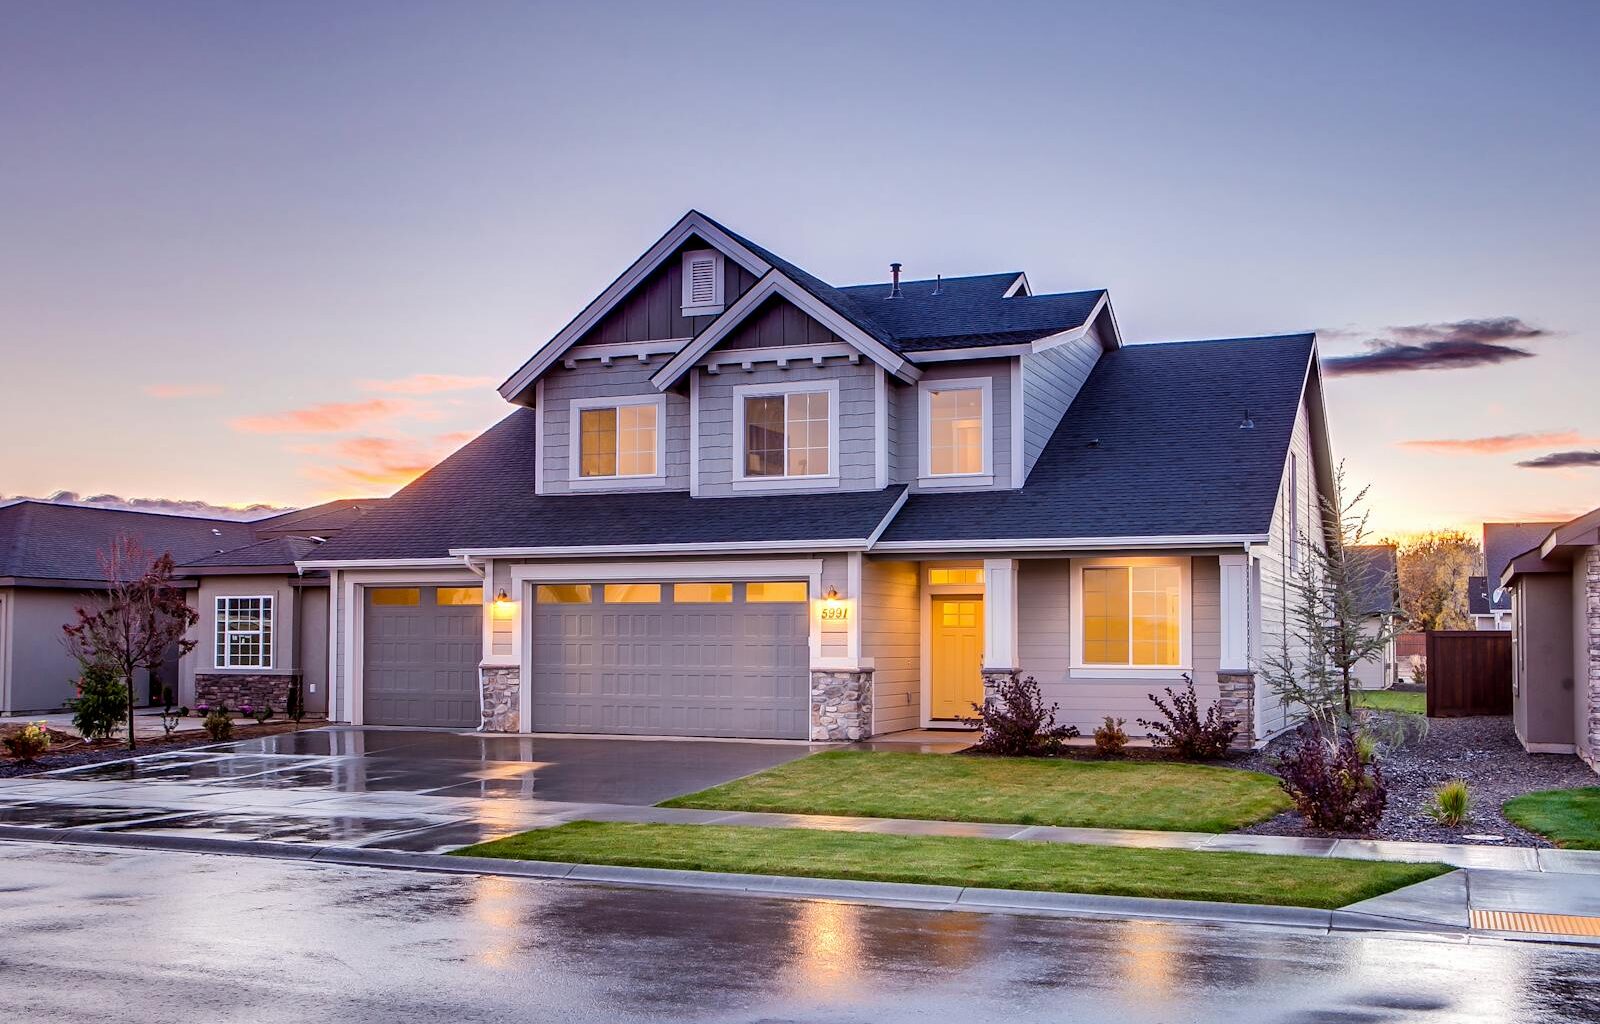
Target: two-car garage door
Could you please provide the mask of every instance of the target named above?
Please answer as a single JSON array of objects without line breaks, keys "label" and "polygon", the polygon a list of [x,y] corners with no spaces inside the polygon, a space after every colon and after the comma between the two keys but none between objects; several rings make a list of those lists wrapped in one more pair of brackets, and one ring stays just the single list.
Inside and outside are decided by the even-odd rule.
[{"label": "two-car garage door", "polygon": [[539,731],[805,739],[809,732],[808,591],[805,581],[776,582],[651,582],[542,585],[535,587],[531,641],[533,728]]},{"label": "two-car garage door", "polygon": [[[523,727],[534,731],[804,739],[809,733],[808,585],[803,581],[548,583],[534,587],[529,628],[532,720]],[[481,654],[482,595],[478,587],[389,587],[367,589],[364,614],[364,720],[369,724],[469,727],[479,724],[477,669]]]}]

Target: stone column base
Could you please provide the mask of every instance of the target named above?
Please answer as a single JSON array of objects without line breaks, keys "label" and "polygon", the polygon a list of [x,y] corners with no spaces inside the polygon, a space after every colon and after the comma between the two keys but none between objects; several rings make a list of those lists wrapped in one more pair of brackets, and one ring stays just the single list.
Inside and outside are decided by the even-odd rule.
[{"label": "stone column base", "polygon": [[269,706],[275,715],[283,715],[287,710],[290,688],[297,676],[288,674],[197,673],[195,677],[195,703],[213,706],[224,705],[231,711],[237,711],[246,705],[255,708]]},{"label": "stone column base", "polygon": [[478,731],[515,733],[521,731],[520,712],[520,668],[513,666],[496,666],[480,668],[481,723]]},{"label": "stone column base", "polygon": [[815,670],[810,672],[811,740],[821,742],[839,742],[860,740],[872,735],[873,670]]},{"label": "stone column base", "polygon": [[1004,685],[1015,681],[1021,674],[1020,670],[1001,668],[986,668],[982,670],[983,698],[986,703],[992,699],[997,699],[1000,688]]},{"label": "stone column base", "polygon": [[1219,715],[1232,721],[1239,727],[1231,747],[1237,750],[1248,750],[1254,747],[1254,727],[1255,679],[1252,671],[1218,671],[1219,695]]}]

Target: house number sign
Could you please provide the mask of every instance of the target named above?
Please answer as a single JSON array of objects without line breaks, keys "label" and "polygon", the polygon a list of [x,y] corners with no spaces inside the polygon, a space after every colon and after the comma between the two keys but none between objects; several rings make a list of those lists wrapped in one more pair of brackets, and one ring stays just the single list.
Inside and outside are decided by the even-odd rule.
[{"label": "house number sign", "polygon": [[841,622],[847,620],[848,614],[848,606],[843,604],[825,604],[821,610],[821,619],[826,622],[831,621]]}]

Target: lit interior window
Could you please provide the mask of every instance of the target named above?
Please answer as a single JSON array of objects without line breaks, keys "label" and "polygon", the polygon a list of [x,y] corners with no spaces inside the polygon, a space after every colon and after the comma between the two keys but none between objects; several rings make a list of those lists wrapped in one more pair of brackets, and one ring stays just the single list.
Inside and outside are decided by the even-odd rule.
[{"label": "lit interior window", "polygon": [[1083,660],[1088,665],[1172,667],[1180,664],[1181,608],[1181,572],[1177,566],[1085,567],[1082,576]]},{"label": "lit interior window", "polygon": [[983,435],[983,392],[975,387],[950,390],[929,392],[929,471],[931,475],[981,474],[984,468]]},{"label": "lit interior window", "polygon": [[758,478],[818,476],[830,473],[829,392],[804,392],[745,398],[745,476]]}]

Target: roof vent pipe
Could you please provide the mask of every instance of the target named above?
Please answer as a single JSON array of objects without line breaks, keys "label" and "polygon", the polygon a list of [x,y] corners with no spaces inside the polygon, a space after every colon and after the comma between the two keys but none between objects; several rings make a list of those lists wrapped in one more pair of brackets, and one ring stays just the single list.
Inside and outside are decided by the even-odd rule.
[{"label": "roof vent pipe", "polygon": [[1244,410],[1244,417],[1240,425],[1240,429],[1254,429],[1255,425],[1253,420],[1250,415],[1247,406]]},{"label": "roof vent pipe", "polygon": [[888,298],[899,298],[903,297],[900,285],[900,276],[902,264],[898,262],[891,262],[890,267],[892,280],[891,291]]},{"label": "roof vent pipe", "polygon": [[932,295],[937,296],[941,294],[942,288],[942,274],[936,275],[936,282],[933,290]]}]

